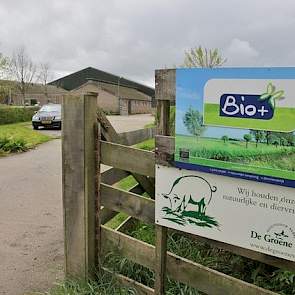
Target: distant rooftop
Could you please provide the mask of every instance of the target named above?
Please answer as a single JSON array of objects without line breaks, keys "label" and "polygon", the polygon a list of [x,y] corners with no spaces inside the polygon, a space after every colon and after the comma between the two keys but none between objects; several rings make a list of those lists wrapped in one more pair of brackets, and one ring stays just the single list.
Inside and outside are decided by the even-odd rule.
[{"label": "distant rooftop", "polygon": [[86,83],[87,81],[92,80],[118,85],[118,82],[122,86],[128,87],[129,88],[133,88],[148,95],[148,96],[155,97],[155,90],[152,88],[142,84],[129,80],[119,76],[96,69],[91,67],[86,68],[81,70],[53,81],[48,84],[50,85],[54,85],[70,91],[77,88],[82,85]]}]

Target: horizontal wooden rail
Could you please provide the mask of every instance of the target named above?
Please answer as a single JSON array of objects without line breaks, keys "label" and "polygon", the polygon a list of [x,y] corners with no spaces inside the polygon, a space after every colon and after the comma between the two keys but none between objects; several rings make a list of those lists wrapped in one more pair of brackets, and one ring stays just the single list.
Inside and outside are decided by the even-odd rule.
[{"label": "horizontal wooden rail", "polygon": [[[102,206],[101,210],[100,211],[101,224],[105,224],[106,223],[118,214],[118,212],[108,208]],[[132,193],[133,193],[140,195],[144,193],[144,192],[141,186],[140,185],[136,185],[128,191],[130,191]]]},{"label": "horizontal wooden rail", "polygon": [[129,147],[118,144],[101,141],[101,163],[110,166],[124,170],[126,170],[130,172],[148,176],[155,177],[155,162],[154,153],[147,151],[131,147]]},{"label": "horizontal wooden rail", "polygon": [[155,217],[155,205],[153,200],[146,198],[136,194],[119,189],[113,187],[109,185],[101,183],[100,189],[101,193],[101,201],[102,205],[110,209],[117,211],[123,212],[131,216],[148,223],[154,223]]},{"label": "horizontal wooden rail", "polygon": [[123,275],[119,274],[116,273],[108,269],[103,267],[102,269],[107,273],[108,273],[114,276],[117,280],[119,282],[123,285],[127,287],[136,289],[137,293],[135,294],[140,295],[152,295],[154,294],[154,290],[142,284]]},{"label": "horizontal wooden rail", "polygon": [[120,142],[124,143],[124,144],[129,146],[134,145],[136,144],[152,138],[155,136],[155,128],[143,128],[145,129],[141,129],[127,132],[121,133],[118,134],[120,138]]},{"label": "horizontal wooden rail", "polygon": [[[101,173],[101,181],[107,184],[112,185],[129,176],[131,174],[127,172],[126,171],[114,168],[111,168]],[[117,212],[107,208],[101,208],[100,213],[100,217],[102,225],[106,223],[110,220],[116,215],[119,213]]]},{"label": "horizontal wooden rail", "polygon": [[[167,257],[167,268],[168,274],[171,278],[183,283],[191,286],[207,294],[230,295],[275,295],[276,293],[269,291],[235,278],[229,276],[173,254],[168,252]],[[102,241],[102,250],[104,254],[117,251],[122,255],[136,263],[140,264],[151,269],[154,269],[155,263],[155,247],[149,244],[143,242],[121,233],[120,233],[103,226],[101,227]]]},{"label": "horizontal wooden rail", "polygon": [[119,169],[115,168],[111,168],[101,173],[101,182],[103,182],[107,184],[112,185],[129,176],[131,174],[126,171]]},{"label": "horizontal wooden rail", "polygon": [[[254,285],[232,277],[193,262],[168,252],[167,257],[167,271],[169,276],[173,279],[191,286],[207,294],[218,295],[271,295],[275,295],[276,293],[261,288]],[[102,251],[105,254],[111,251],[118,251],[122,255],[136,263],[140,264],[151,269],[154,269],[155,263],[155,247],[151,245],[133,238],[122,233],[109,229],[105,226],[101,226],[102,242]]]}]

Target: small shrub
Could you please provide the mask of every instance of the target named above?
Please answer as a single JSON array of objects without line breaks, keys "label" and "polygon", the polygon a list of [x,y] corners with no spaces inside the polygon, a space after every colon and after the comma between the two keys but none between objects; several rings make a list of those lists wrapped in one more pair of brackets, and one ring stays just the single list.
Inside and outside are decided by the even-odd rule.
[{"label": "small shrub", "polygon": [[26,151],[28,150],[27,143],[24,139],[20,138],[14,139],[16,138],[11,138],[3,137],[5,138],[0,138],[0,150],[4,151],[5,152],[11,152],[13,153]]},{"label": "small shrub", "polygon": [[0,149],[3,150],[4,150],[4,146],[7,146],[5,145],[9,144],[10,141],[9,140],[7,137],[4,137],[0,138]]}]

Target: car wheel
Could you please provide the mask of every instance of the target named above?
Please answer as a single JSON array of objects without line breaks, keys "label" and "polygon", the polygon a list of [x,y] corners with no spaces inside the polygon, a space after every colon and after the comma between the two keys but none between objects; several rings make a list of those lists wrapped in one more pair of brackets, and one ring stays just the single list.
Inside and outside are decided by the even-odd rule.
[{"label": "car wheel", "polygon": [[40,129],[37,127],[39,126],[34,125],[33,124],[33,129],[36,130]]}]

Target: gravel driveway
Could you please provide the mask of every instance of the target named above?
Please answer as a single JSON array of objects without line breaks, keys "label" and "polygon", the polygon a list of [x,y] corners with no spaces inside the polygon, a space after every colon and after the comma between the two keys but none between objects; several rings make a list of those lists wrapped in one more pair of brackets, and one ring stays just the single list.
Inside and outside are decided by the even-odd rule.
[{"label": "gravel driveway", "polygon": [[[20,295],[26,292],[48,290],[57,279],[63,279],[63,236],[62,213],[61,180],[61,139],[56,139],[39,146],[34,150],[21,154],[0,159],[0,266],[0,295]],[[152,115],[136,115],[128,117],[110,116],[111,121],[118,132],[128,131],[142,128],[153,121]],[[45,130],[39,130],[41,132],[58,136],[60,132]]]}]

